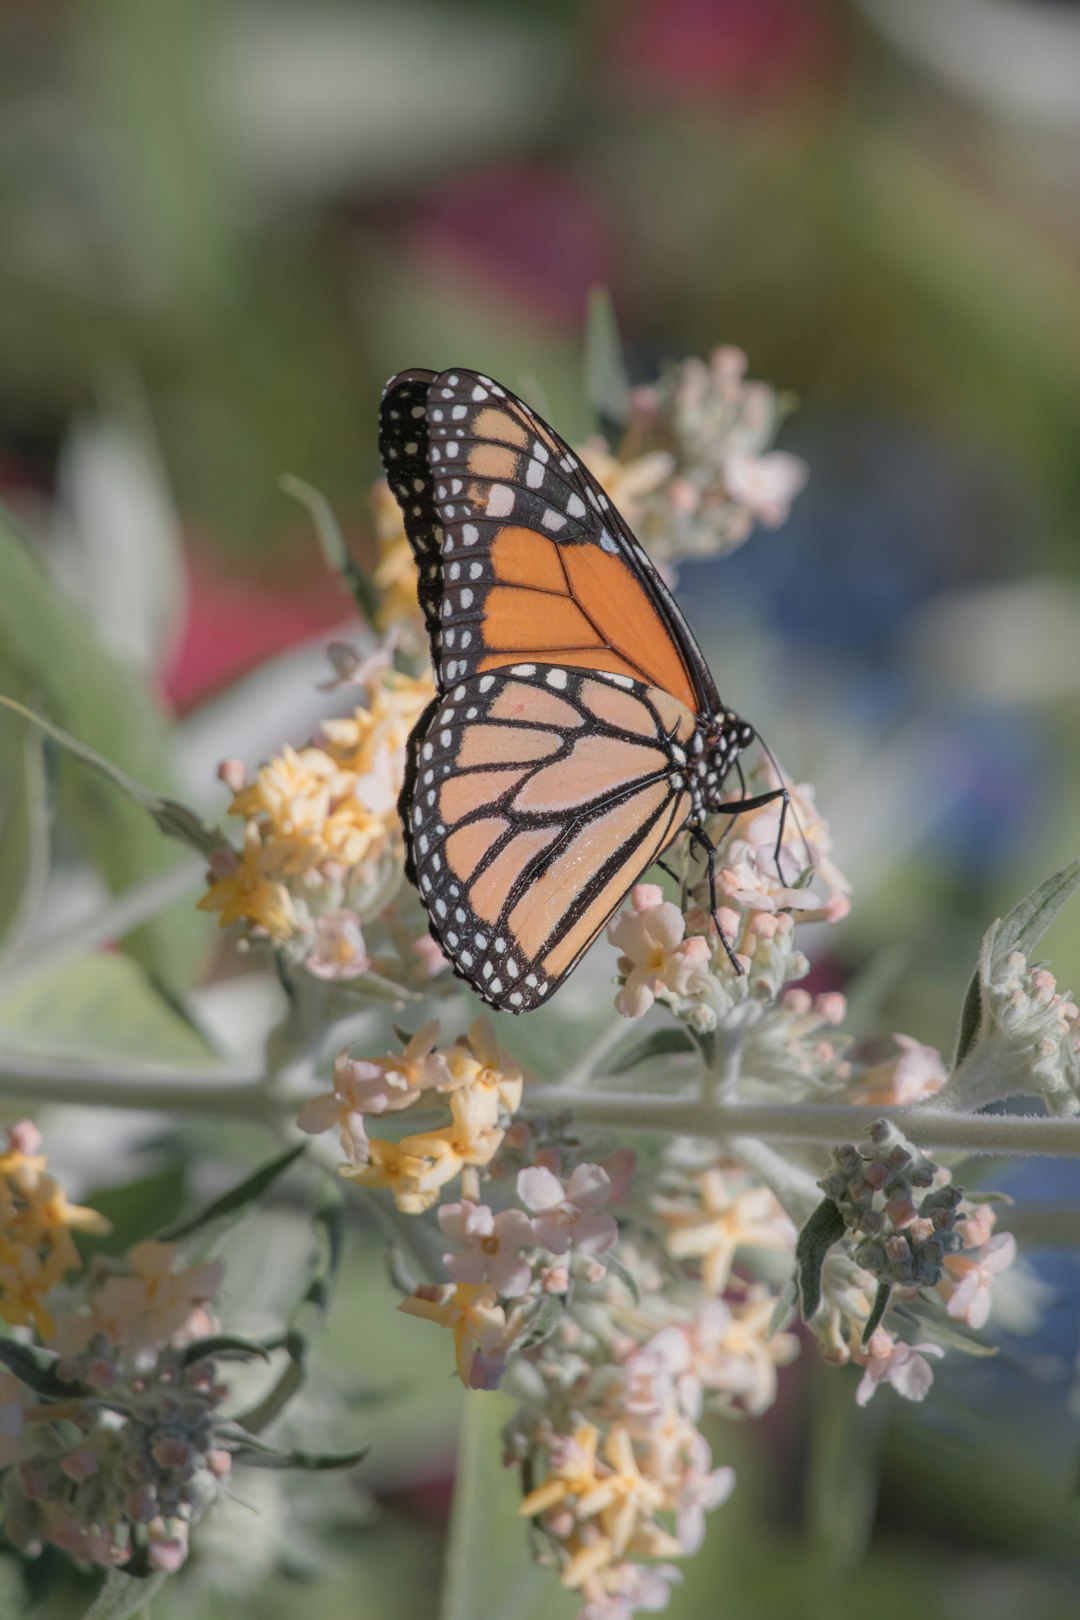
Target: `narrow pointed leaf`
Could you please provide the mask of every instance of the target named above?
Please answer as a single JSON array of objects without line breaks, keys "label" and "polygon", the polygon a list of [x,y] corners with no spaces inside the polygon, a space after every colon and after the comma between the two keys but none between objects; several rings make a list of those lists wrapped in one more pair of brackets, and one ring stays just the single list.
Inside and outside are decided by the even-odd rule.
[{"label": "narrow pointed leaf", "polygon": [[326,562],[341,578],[368,623],[374,626],[378,613],[378,599],[371,581],[349,552],[335,514],[328,500],[319,490],[292,474],[284,474],[279,480],[280,488],[306,508],[310,515]]},{"label": "narrow pointed leaf", "polygon": [[268,1348],[257,1342],[235,1335],[221,1334],[198,1340],[186,1346],[181,1354],[181,1364],[186,1367],[204,1359],[238,1357],[247,1359],[256,1358],[269,1362],[271,1358]]},{"label": "narrow pointed leaf", "polygon": [[679,1025],[669,1028],[661,1029],[617,1051],[607,1070],[612,1076],[621,1075],[657,1057],[693,1052],[695,1048],[695,1042],[686,1030]]},{"label": "narrow pointed leaf", "polygon": [[47,798],[42,742],[38,731],[6,719],[0,731],[0,962],[9,961],[17,950],[39,902],[48,870],[49,836]]},{"label": "narrow pointed leaf", "polygon": [[825,1198],[808,1220],[800,1232],[796,1247],[796,1273],[803,1320],[810,1321],[817,1311],[821,1298],[821,1274],[825,1258],[831,1248],[845,1235],[846,1229],[842,1214],[833,1200]]},{"label": "narrow pointed leaf", "polygon": [[892,1284],[884,1280],[878,1286],[872,1308],[864,1328],[861,1341],[863,1346],[867,1345],[871,1337],[883,1320],[892,1292]]},{"label": "narrow pointed leaf", "polygon": [[599,421],[619,427],[625,423],[629,415],[630,391],[614,309],[610,294],[605,287],[594,287],[589,295],[585,339],[585,385],[588,400]]},{"label": "narrow pointed leaf", "polygon": [[199,1213],[159,1234],[161,1241],[174,1242],[189,1238],[205,1229],[241,1214],[260,1199],[274,1184],[306,1151],[307,1143],[300,1143],[259,1168],[239,1184],[208,1205]]},{"label": "narrow pointed leaf", "polygon": [[84,1392],[81,1384],[59,1380],[55,1370],[59,1358],[49,1352],[40,1351],[10,1339],[0,1339],[0,1364],[36,1394],[48,1399],[76,1399]]}]

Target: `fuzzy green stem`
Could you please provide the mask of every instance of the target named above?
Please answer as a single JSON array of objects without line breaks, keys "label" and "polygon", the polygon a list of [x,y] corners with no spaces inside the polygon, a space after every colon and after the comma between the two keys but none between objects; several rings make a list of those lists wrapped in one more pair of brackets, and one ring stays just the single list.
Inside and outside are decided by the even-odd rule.
[{"label": "fuzzy green stem", "polygon": [[[727,1102],[705,1107],[690,1097],[624,1094],[599,1089],[575,1095],[562,1086],[550,1091],[550,1101],[560,1108],[572,1108],[578,1122],[628,1130],[694,1136],[720,1140],[748,1136],[767,1141],[815,1142],[829,1145],[861,1138],[867,1126],[882,1118],[892,1121],[912,1144],[924,1148],[949,1149],[974,1154],[1080,1157],[1080,1120],[1024,1115],[973,1115],[922,1106],[885,1108],[848,1104]],[[530,1113],[544,1112],[547,1105],[546,1088],[537,1086],[526,1092],[525,1105]]]},{"label": "fuzzy green stem", "polygon": [[33,1108],[54,1104],[135,1109],[182,1116],[204,1116],[270,1123],[286,1109],[285,1101],[266,1097],[261,1070],[163,1065],[143,1066],[124,1072],[124,1066],[108,1060],[65,1059],[28,1054],[0,1054],[0,1102]]}]

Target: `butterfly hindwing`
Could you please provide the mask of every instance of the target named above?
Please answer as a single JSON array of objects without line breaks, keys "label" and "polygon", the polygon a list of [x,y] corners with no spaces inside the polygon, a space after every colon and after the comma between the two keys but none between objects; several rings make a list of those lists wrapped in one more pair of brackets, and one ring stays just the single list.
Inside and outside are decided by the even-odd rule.
[{"label": "butterfly hindwing", "polygon": [[[486,376],[459,369],[442,373],[406,372],[393,379],[384,397],[382,451],[390,484],[399,500],[420,570],[420,592],[441,690],[469,676],[532,657],[570,667],[604,669],[666,690],[695,712],[711,712],[718,701],[706,665],[678,609],[653,566],[592,474],[558,435],[516,397]],[[422,393],[425,415],[416,416]]]},{"label": "butterfly hindwing", "polygon": [[457,971],[493,1006],[517,1013],[533,1009],[548,998],[568,974],[632,886],[683,827],[691,804],[683,768],[695,729],[693,714],[670,694],[617,673],[591,673],[574,666],[527,664],[468,676],[436,700],[411,738],[400,812],[406,832],[407,868],[428,912],[431,932]]}]

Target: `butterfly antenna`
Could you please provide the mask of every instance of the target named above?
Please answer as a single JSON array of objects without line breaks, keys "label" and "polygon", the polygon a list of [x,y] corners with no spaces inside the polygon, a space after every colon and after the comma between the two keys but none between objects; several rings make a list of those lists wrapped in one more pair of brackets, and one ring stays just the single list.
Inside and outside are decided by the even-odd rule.
[{"label": "butterfly antenna", "polygon": [[783,875],[780,870],[779,859],[786,819],[790,813],[804,846],[805,864],[806,871],[812,870],[815,864],[808,838],[797,811],[792,803],[786,778],[775,756],[762,736],[755,728],[755,736],[763,753],[771,765],[783,790],[782,796],[783,800],[774,859],[778,874],[783,882]]}]

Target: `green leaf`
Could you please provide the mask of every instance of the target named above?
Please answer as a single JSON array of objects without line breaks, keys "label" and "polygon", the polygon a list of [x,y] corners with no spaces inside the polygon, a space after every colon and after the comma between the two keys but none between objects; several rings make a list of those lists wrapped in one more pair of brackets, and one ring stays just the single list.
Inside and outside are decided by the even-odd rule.
[{"label": "green leaf", "polygon": [[178,801],[164,798],[152,792],[109,760],[40,714],[8,697],[0,695],[0,704],[29,722],[89,768],[95,771],[120,790],[136,806],[148,814],[160,832],[181,842],[207,856],[219,851],[227,841],[223,833],[204,824],[196,813]]},{"label": "green leaf", "polygon": [[305,507],[311,516],[323,555],[329,567],[339,575],[368,623],[374,626],[378,616],[378,598],[372,582],[351,556],[334,512],[328,500],[319,490],[292,474],[283,474],[279,480],[279,487]]},{"label": "green leaf", "polygon": [[1029,956],[1060,911],[1080,885],[1080,858],[1056,873],[1035,888],[1004,917],[991,924],[983,938],[980,950],[979,963],[968,989],[963,1006],[953,1068],[958,1067],[974,1043],[982,1016],[982,998],[996,959],[1015,951]]},{"label": "green leaf", "polygon": [[268,1363],[271,1358],[270,1352],[266,1346],[238,1335],[220,1334],[195,1341],[185,1347],[181,1356],[182,1365],[186,1367],[201,1360],[224,1357],[258,1358]]},{"label": "green leaf", "polygon": [[201,1212],[158,1234],[161,1241],[174,1242],[189,1238],[221,1223],[229,1222],[242,1214],[268,1191],[306,1151],[307,1142],[298,1144],[262,1166],[229,1191],[205,1207]]},{"label": "green leaf", "polygon": [[796,1247],[796,1272],[803,1319],[809,1322],[817,1311],[821,1297],[821,1274],[824,1261],[830,1249],[845,1235],[846,1227],[840,1210],[832,1199],[825,1198],[808,1220],[800,1232]]},{"label": "green leaf", "polygon": [[368,1447],[340,1453],[330,1452],[319,1453],[293,1448],[277,1448],[236,1427],[220,1427],[218,1432],[237,1462],[245,1466],[281,1470],[328,1471],[352,1468],[362,1461],[368,1453]]},{"label": "green leaf", "polygon": [[640,1291],[636,1280],[631,1272],[619,1258],[611,1251],[607,1251],[600,1260],[604,1267],[619,1279],[629,1291],[634,1301],[635,1305],[640,1304]]},{"label": "green leaf", "polygon": [[893,1311],[894,1316],[912,1323],[920,1334],[929,1334],[946,1349],[952,1349],[974,1357],[991,1358],[999,1355],[999,1347],[965,1333],[948,1314],[944,1302],[933,1292],[923,1291],[919,1297],[921,1310],[917,1312],[905,1306],[895,1305]]},{"label": "green leaf", "polygon": [[[887,1427],[887,1408],[880,1399],[861,1409],[855,1403],[850,1379],[816,1358],[808,1370],[810,1381],[808,1392],[809,1434],[805,1473],[805,1514],[810,1555],[822,1574],[821,1587],[833,1591],[838,1578],[857,1568],[866,1553],[873,1529],[881,1472],[881,1451]],[[828,1612],[827,1603],[820,1611],[815,1604],[810,1613]]]},{"label": "green leaf", "polygon": [[135,960],[115,953],[100,953],[19,981],[5,994],[0,981],[0,1046],[5,1052],[52,1056],[128,1058],[144,1062],[211,1063],[216,1058],[202,1037],[154,987]]},{"label": "green leaf", "polygon": [[116,1186],[97,1188],[92,1183],[83,1201],[110,1221],[111,1230],[106,1234],[79,1233],[78,1248],[84,1262],[98,1253],[113,1256],[122,1254],[149,1232],[155,1231],[166,1221],[177,1218],[183,1205],[186,1179],[183,1162],[172,1159],[150,1174]]},{"label": "green leaf", "polygon": [[118,1570],[112,1570],[107,1575],[95,1599],[83,1614],[80,1620],[127,1620],[143,1616],[155,1595],[160,1592],[169,1576],[158,1570],[143,1578],[137,1578]]},{"label": "green leaf", "polygon": [[766,1342],[770,1342],[780,1332],[788,1326],[795,1314],[798,1306],[798,1289],[793,1277],[785,1285],[779,1294],[767,1327],[765,1337]]},{"label": "green leaf", "polygon": [[883,1320],[892,1292],[892,1284],[887,1281],[881,1281],[878,1286],[872,1308],[864,1328],[861,1341],[863,1346],[867,1345],[871,1337]]},{"label": "green leaf", "polygon": [[515,1473],[502,1465],[501,1429],[514,1410],[506,1398],[498,1394],[473,1392],[466,1396],[460,1435],[442,1597],[437,1620],[537,1620],[542,1607],[543,1615],[577,1612],[564,1608],[566,1593],[559,1594],[550,1571],[544,1571],[527,1561],[527,1525],[517,1512],[521,1497]]},{"label": "green leaf", "polygon": [[617,1051],[608,1068],[608,1073],[614,1076],[625,1073],[657,1057],[696,1051],[695,1042],[683,1026],[674,1026],[660,1029]]},{"label": "green leaf", "polygon": [[344,1198],[339,1182],[327,1172],[322,1177],[321,1196],[314,1212],[313,1223],[318,1242],[316,1258],[303,1294],[290,1316],[288,1328],[278,1347],[286,1351],[288,1361],[277,1381],[256,1405],[237,1418],[237,1422],[249,1432],[258,1433],[280,1413],[304,1383],[309,1342],[323,1328],[337,1283],[344,1251]]},{"label": "green leaf", "polygon": [[0,1339],[0,1363],[27,1387],[42,1397],[63,1400],[77,1398],[85,1392],[80,1384],[59,1379],[55,1371],[58,1358],[55,1354],[38,1350],[10,1339]]},{"label": "green leaf", "polygon": [[[10,692],[40,694],[40,706],[64,729],[125,773],[136,773],[151,792],[166,799],[172,788],[166,717],[135,672],[110,656],[96,641],[82,613],[51,585],[9,515],[0,511],[0,679]],[[57,773],[59,806],[112,890],[125,890],[173,864],[174,854],[142,812],[122,795],[66,763]],[[173,991],[186,989],[199,967],[207,934],[205,922],[186,905],[170,909],[132,934],[124,945]]]},{"label": "green leaf", "polygon": [[613,303],[606,287],[594,287],[589,293],[585,337],[585,388],[588,401],[600,422],[620,427],[629,419],[630,391]]},{"label": "green leaf", "polygon": [[34,728],[5,716],[0,729],[0,966],[12,958],[35,912],[47,877],[49,854],[49,825],[42,739]]}]

